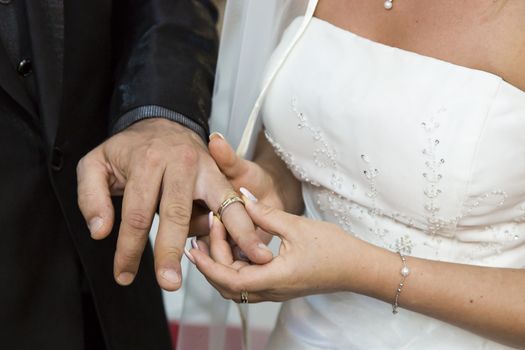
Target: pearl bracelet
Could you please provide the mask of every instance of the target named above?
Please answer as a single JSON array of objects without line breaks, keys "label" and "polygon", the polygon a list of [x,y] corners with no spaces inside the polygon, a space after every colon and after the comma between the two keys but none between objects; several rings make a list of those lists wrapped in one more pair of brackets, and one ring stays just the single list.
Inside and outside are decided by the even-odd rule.
[{"label": "pearl bracelet", "polygon": [[400,295],[406,279],[410,273],[410,269],[408,267],[406,262],[406,258],[402,253],[398,251],[397,253],[398,253],[402,261],[403,266],[400,271],[400,273],[402,277],[395,294],[394,302],[392,305],[392,312],[394,315],[398,313],[398,310],[397,310],[399,306],[398,301]]}]

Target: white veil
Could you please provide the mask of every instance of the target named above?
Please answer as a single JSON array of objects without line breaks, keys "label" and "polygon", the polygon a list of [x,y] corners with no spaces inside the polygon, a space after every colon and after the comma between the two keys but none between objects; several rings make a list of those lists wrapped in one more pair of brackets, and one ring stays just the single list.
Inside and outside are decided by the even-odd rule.
[{"label": "white veil", "polygon": [[[260,127],[259,109],[266,90],[287,55],[288,51],[270,74],[265,74],[268,62],[284,31],[295,18],[306,15],[307,11],[312,12],[318,0],[227,0],[214,91],[211,130],[221,132],[243,157],[250,157],[253,143]],[[232,314],[236,316],[236,307],[232,311],[229,307],[236,304],[225,300],[210,286],[194,266],[190,266],[185,279],[185,295],[177,346],[177,350],[233,350],[240,349],[240,339],[244,339],[242,349],[247,350],[256,350],[263,349],[265,341],[265,333],[247,325],[251,323],[248,313],[248,307],[244,305],[239,307],[244,332],[244,336],[228,327]],[[252,317],[258,315],[257,309],[265,307],[260,305],[250,307]],[[296,36],[295,43],[308,23],[303,23]]]},{"label": "white veil", "polygon": [[228,141],[237,148],[241,143],[241,139],[246,127],[253,127],[247,124],[250,115],[259,111],[256,101],[264,87],[262,80],[270,57],[285,30],[294,19],[305,14],[309,1],[305,0],[228,0],[226,6],[216,78],[211,121],[211,128],[228,136]]}]

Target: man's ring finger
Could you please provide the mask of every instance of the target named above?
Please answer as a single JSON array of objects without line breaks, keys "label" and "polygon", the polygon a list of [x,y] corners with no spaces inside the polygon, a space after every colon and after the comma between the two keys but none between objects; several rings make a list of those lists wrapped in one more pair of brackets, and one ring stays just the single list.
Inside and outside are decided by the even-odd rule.
[{"label": "man's ring finger", "polygon": [[220,222],[221,220],[222,222],[222,214],[223,216],[225,210],[231,205],[237,202],[241,203],[241,204],[245,205],[244,201],[241,197],[237,195],[233,195],[224,200],[218,209],[216,215]]}]

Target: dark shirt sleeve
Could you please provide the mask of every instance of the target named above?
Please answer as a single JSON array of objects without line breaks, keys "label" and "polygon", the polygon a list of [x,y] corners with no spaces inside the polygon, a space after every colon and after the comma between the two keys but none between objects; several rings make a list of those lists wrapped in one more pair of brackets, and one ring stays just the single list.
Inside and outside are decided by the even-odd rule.
[{"label": "dark shirt sleeve", "polygon": [[145,118],[160,117],[178,122],[195,131],[205,139],[209,131],[208,122],[211,106],[211,99],[218,44],[216,29],[217,12],[210,0],[114,0],[113,18],[114,66],[114,89],[111,102],[110,129],[112,133],[118,132],[135,122]]},{"label": "dark shirt sleeve", "polygon": [[190,118],[179,113],[165,108],[164,107],[151,105],[152,106],[146,106],[138,107],[126,113],[117,120],[112,129],[112,134],[115,134],[123,130],[134,123],[141,120],[151,118],[164,118],[178,123],[190,129],[196,133],[206,141],[208,134],[204,127],[194,121]]}]

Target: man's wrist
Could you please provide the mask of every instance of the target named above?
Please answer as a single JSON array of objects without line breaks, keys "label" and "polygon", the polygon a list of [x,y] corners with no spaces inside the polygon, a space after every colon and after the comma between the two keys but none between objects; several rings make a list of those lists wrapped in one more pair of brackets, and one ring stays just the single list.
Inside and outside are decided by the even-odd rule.
[{"label": "man's wrist", "polygon": [[130,110],[119,118],[112,128],[111,133],[113,135],[125,129],[135,123],[142,120],[154,118],[160,118],[169,120],[177,123],[193,131],[200,136],[205,143],[207,142],[208,131],[202,126],[187,116],[163,107],[154,105],[149,105],[147,106],[143,106]]}]

